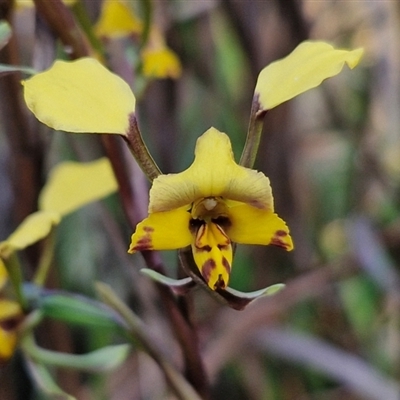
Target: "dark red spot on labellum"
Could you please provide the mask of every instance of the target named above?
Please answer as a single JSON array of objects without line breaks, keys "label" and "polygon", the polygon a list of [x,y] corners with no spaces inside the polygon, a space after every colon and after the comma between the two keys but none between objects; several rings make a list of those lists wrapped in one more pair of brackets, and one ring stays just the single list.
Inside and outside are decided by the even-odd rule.
[{"label": "dark red spot on labellum", "polygon": [[203,265],[201,271],[203,277],[206,281],[207,282],[209,281],[212,271],[212,270],[216,268],[216,264],[214,260],[212,259],[208,259]]},{"label": "dark red spot on labellum", "polygon": [[231,267],[228,261],[224,256],[222,259],[222,264],[226,270],[229,275],[231,272]]},{"label": "dark red spot on labellum", "polygon": [[222,275],[219,275],[218,279],[214,286],[214,287],[216,290],[219,289],[225,289],[226,285],[226,283],[222,277]]}]

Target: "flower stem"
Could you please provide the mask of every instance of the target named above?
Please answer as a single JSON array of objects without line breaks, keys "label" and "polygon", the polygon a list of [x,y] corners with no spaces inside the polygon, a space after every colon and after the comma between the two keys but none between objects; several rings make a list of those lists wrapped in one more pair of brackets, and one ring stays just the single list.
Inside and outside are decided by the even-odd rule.
[{"label": "flower stem", "polygon": [[86,56],[93,52],[88,41],[82,32],[71,12],[61,0],[52,0],[51,2],[47,0],[33,0],[38,11],[43,17],[49,25],[52,30],[59,36],[64,46],[65,50],[69,53],[71,58],[74,59]]},{"label": "flower stem", "polygon": [[143,171],[150,181],[152,181],[162,173],[156,163],[150,154],[146,145],[143,140],[140,130],[138,126],[137,119],[135,114],[130,114],[130,121],[129,130],[127,136],[122,136],[126,141],[131,152],[135,158],[137,162]]},{"label": "flower stem", "polygon": [[247,136],[245,144],[239,164],[243,166],[251,169],[254,165],[260,143],[266,110],[260,110],[260,104],[258,100],[258,96],[254,96],[252,104],[248,129]]},{"label": "flower stem", "polygon": [[111,287],[103,283],[97,282],[96,287],[97,291],[105,303],[106,303],[116,311],[122,317],[129,327],[132,338],[136,343],[140,344],[145,351],[157,362],[164,374],[170,386],[175,392],[179,399],[186,400],[202,400],[193,388],[173,366],[166,361],[164,357],[154,344],[147,332],[143,323],[140,319],[117,295],[112,289]]},{"label": "flower stem", "polygon": [[12,252],[8,257],[4,257],[3,260],[5,265],[15,292],[15,294],[19,303],[24,310],[28,309],[27,308],[27,302],[24,294],[22,288],[22,279],[23,281],[20,263],[16,252]]},{"label": "flower stem", "polygon": [[54,229],[50,231],[50,235],[46,238],[42,253],[39,262],[39,266],[35,274],[33,281],[36,285],[41,286],[45,284],[47,277],[51,267],[52,260],[54,255],[55,239],[55,233]]}]

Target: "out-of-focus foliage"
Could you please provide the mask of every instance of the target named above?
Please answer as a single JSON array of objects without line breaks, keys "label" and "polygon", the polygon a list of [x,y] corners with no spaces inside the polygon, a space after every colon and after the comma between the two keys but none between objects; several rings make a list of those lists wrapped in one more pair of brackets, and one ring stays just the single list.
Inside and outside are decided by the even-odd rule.
[{"label": "out-of-focus foliage", "polygon": [[[0,63],[40,71],[48,68],[56,58],[65,59],[94,55],[130,85],[136,97],[136,109],[145,141],[163,173],[179,172],[191,165],[195,140],[212,125],[230,136],[237,161],[243,148],[253,93],[259,71],[271,62],[288,54],[304,39],[325,40],[343,49],[365,48],[361,65],[268,112],[255,167],[271,178],[277,213],[288,222],[296,249],[291,254],[273,248],[237,246],[230,285],[237,290],[250,291],[283,281],[287,287],[273,296],[259,299],[240,313],[220,304],[201,290],[191,292],[180,302],[182,315],[191,315],[191,324],[198,332],[191,337],[203,360],[213,399],[262,399],[397,400],[400,395],[400,216],[400,118],[400,65],[399,40],[400,18],[397,2],[282,1],[124,1],[145,25],[142,35],[151,37],[150,26],[156,26],[168,46],[180,60],[182,72],[179,78],[157,80],[143,75],[143,45],[140,35],[106,38],[95,35],[103,1],[80,0],[67,7],[79,29],[69,36],[70,31],[53,25],[47,9],[37,1],[37,7],[15,7],[12,1],[1,0],[0,27]],[[23,292],[42,314],[43,323],[34,329],[37,345],[61,354],[86,356],[109,357],[107,345],[115,346],[115,362],[124,360],[126,336],[119,334],[133,328],[140,339],[141,325],[125,316],[124,323],[110,305],[113,301],[96,293],[94,281],[106,282],[145,323],[152,340],[163,356],[161,362],[140,342],[119,369],[105,373],[72,371],[54,363],[54,354],[40,352],[26,339],[10,362],[0,367],[0,400],[43,399],[31,377],[36,372],[36,382],[49,397],[72,395],[79,399],[170,399],[166,376],[184,393],[191,393],[177,374],[189,361],[184,345],[168,312],[169,301],[148,277],[137,272],[145,265],[141,256],[126,254],[132,227],[125,211],[137,222],[146,216],[149,185],[124,148],[114,159],[124,160],[135,204],[124,204],[119,196],[111,196],[99,204],[90,204],[61,219],[54,236],[54,255],[42,251],[49,246],[47,240],[18,253],[24,281],[36,281],[38,266],[50,264],[45,288],[59,291],[57,296],[41,297],[29,283]],[[28,215],[38,210],[38,197],[52,167],[63,161],[91,161],[108,154],[113,138],[103,139],[84,134],[72,136],[50,130],[33,119],[23,101],[20,80],[29,77],[0,66],[0,123],[0,240],[5,240]],[[165,264],[169,276],[180,277],[175,254],[163,253],[155,261]],[[18,296],[10,282],[1,290],[0,301]],[[22,330],[38,315],[26,309]],[[159,373],[165,359],[176,369]],[[74,38],[81,36],[86,47],[75,46]],[[43,356],[54,370],[43,369]],[[59,24],[66,24],[62,14],[57,14]],[[65,291],[83,296],[70,298]],[[30,354],[36,358],[25,359],[20,354]],[[93,321],[91,329],[84,323]],[[109,305],[104,311],[102,301]]]}]

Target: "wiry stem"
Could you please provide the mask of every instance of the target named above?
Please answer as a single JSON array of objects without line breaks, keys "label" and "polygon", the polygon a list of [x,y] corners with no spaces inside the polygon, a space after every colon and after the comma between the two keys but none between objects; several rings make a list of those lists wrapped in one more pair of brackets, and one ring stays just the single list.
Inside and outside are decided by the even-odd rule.
[{"label": "wiry stem", "polygon": [[92,52],[89,43],[86,39],[71,13],[62,1],[58,0],[54,0],[50,1],[46,0],[34,0],[35,5],[39,14],[44,18],[49,25],[51,29],[55,32],[62,42],[67,53],[69,53],[71,58],[74,59],[88,55]]},{"label": "wiry stem", "polygon": [[129,118],[130,122],[129,126],[129,130],[127,136],[123,136],[127,143],[130,150],[141,168],[150,181],[152,181],[162,173],[159,168],[150,154],[146,145],[143,140],[141,133],[138,126],[136,115],[132,113]]},{"label": "wiry stem", "polygon": [[260,104],[258,98],[258,96],[254,96],[252,105],[251,110],[249,123],[247,135],[246,140],[239,164],[243,166],[251,169],[254,165],[260,143],[266,110],[260,110]]},{"label": "wiry stem", "polygon": [[97,283],[96,286],[98,292],[104,301],[111,307],[121,315],[128,326],[134,340],[155,360],[162,370],[170,386],[175,392],[179,399],[186,400],[200,400],[199,396],[194,390],[182,377],[171,364],[166,361],[164,357],[154,344],[146,330],[146,328],[140,319],[113,291],[108,285],[101,283]]}]

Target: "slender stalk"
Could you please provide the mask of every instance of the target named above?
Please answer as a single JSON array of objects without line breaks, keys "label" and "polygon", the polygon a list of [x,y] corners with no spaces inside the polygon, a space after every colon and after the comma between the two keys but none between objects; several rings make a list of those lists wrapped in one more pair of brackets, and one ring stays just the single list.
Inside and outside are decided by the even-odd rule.
[{"label": "slender stalk", "polygon": [[22,308],[26,310],[28,304],[25,296],[22,289],[22,281],[23,281],[20,263],[17,254],[13,251],[8,257],[4,257],[3,260],[9,275],[10,280],[12,284],[18,301]]},{"label": "slender stalk", "polygon": [[146,145],[143,140],[140,130],[138,126],[137,119],[135,114],[131,114],[129,120],[130,118],[129,130],[127,136],[122,136],[126,141],[131,152],[139,165],[150,181],[152,181],[162,173],[159,168],[150,154]]},{"label": "slender stalk", "polygon": [[35,5],[39,14],[44,18],[51,28],[61,40],[64,46],[65,51],[74,59],[87,56],[93,52],[90,45],[70,11],[61,0],[54,0],[50,1],[46,0],[34,0]]},{"label": "slender stalk", "polygon": [[96,286],[97,290],[104,302],[114,309],[124,319],[128,326],[133,339],[140,344],[153,359],[157,362],[164,374],[170,386],[174,391],[178,398],[184,400],[202,400],[193,388],[164,357],[156,347],[146,331],[144,324],[140,319],[117,295],[108,285],[101,283],[97,283]]},{"label": "slender stalk", "polygon": [[151,29],[151,25],[153,13],[152,2],[149,0],[140,0],[141,6],[143,13],[143,17],[144,23],[143,30],[141,38],[140,48],[143,48],[146,44],[149,38]]},{"label": "slender stalk", "polygon": [[54,254],[55,242],[55,229],[51,230],[49,235],[46,239],[44,244],[39,262],[39,266],[34,276],[33,283],[39,286],[43,286],[45,283],[49,273],[51,267]]},{"label": "slender stalk", "polygon": [[254,165],[258,150],[261,138],[262,131],[264,122],[264,118],[267,111],[265,110],[260,110],[260,104],[256,95],[253,99],[253,101],[251,109],[250,118],[246,140],[242,154],[239,164],[245,167],[252,168]]}]

